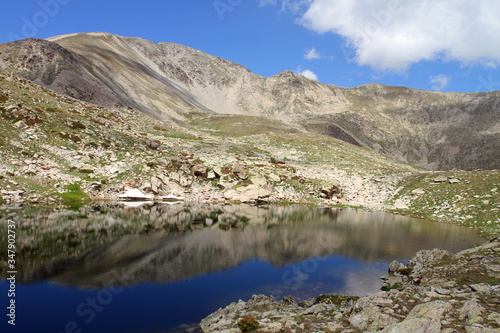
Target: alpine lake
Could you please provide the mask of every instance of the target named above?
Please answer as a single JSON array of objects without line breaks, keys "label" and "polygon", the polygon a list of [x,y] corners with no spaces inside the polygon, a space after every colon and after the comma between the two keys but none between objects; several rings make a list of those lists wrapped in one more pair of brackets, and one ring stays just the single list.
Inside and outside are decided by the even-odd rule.
[{"label": "alpine lake", "polygon": [[[96,203],[81,207],[9,207],[1,212],[1,274],[0,291],[7,293],[10,287],[7,248],[8,223],[15,223],[15,317],[15,332],[80,333],[86,332],[99,333],[109,332],[136,333],[197,332],[197,324],[205,317],[216,310],[240,299],[247,300],[254,294],[273,295],[277,300],[290,295],[299,300],[335,293],[360,296],[379,291],[382,285],[381,276],[386,275],[389,264],[394,260],[405,263],[420,250],[438,248],[456,252],[485,242],[472,229],[393,215],[343,209],[300,206],[196,205],[133,202],[129,203]],[[1,326],[7,326],[7,320],[3,320]]]}]

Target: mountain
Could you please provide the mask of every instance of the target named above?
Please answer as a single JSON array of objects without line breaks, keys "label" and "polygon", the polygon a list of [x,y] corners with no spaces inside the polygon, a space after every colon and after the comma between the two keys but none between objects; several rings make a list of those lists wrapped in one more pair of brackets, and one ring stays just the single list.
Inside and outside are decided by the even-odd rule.
[{"label": "mountain", "polygon": [[156,43],[138,38],[124,37],[101,32],[56,36],[47,40],[29,39],[0,45],[0,67],[57,92],[91,103],[120,110],[137,110],[167,122],[175,122],[184,126],[224,131],[231,135],[240,135],[231,123],[231,115],[258,117],[260,122],[277,121],[289,131],[328,135],[420,167],[437,170],[457,169],[495,169],[500,167],[500,92],[470,94],[433,92],[374,84],[351,88],[344,88],[320,83],[288,71],[267,78],[256,75],[242,66],[188,47],[171,43]]}]

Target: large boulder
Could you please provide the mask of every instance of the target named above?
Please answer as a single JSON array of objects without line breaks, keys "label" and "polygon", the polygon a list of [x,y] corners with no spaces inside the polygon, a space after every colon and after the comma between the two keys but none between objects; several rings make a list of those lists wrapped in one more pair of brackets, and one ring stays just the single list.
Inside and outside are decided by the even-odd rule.
[{"label": "large boulder", "polygon": [[198,164],[194,166],[192,170],[194,176],[205,179],[207,176],[207,168],[205,165],[201,164]]},{"label": "large boulder", "polygon": [[334,197],[340,198],[342,195],[342,191],[340,185],[336,182],[331,182],[328,184],[323,185],[320,191],[320,196],[327,199],[330,199]]}]

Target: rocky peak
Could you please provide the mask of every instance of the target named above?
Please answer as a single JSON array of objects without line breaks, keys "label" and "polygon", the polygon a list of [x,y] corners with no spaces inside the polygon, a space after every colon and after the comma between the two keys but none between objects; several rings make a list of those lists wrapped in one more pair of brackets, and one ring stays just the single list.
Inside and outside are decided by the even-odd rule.
[{"label": "rocky peak", "polygon": [[348,137],[366,148],[414,165],[430,169],[488,169],[500,167],[500,111],[500,96],[499,92],[471,94],[431,92],[403,87],[393,87],[374,83],[352,88],[341,88],[314,81],[288,70],[267,78],[253,74],[245,67],[185,46],[169,43],[156,43],[138,38],[120,36],[99,32],[55,36],[47,40],[32,39],[0,45],[0,67],[56,91],[84,101],[112,108],[132,108],[163,120],[186,121],[190,113],[248,115],[268,118],[283,122],[301,131],[311,131],[341,139]]}]

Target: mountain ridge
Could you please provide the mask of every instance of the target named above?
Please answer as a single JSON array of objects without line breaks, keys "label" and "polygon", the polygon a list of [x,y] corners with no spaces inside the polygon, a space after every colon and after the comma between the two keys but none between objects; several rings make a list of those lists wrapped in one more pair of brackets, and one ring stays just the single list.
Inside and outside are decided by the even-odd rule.
[{"label": "mountain ridge", "polygon": [[42,40],[31,39],[0,45],[0,67],[56,91],[84,101],[111,108],[137,110],[164,121],[181,123],[189,126],[194,118],[203,118],[205,122],[202,127],[212,127],[210,115],[248,115],[278,120],[303,132],[313,132],[331,136],[395,158],[403,162],[428,169],[494,169],[500,167],[500,92],[478,93],[443,93],[372,83],[350,88],[323,84],[287,70],[267,78],[253,73],[243,66],[186,46],[164,42],[156,43],[136,37],[124,37],[107,33],[95,32],[57,36]]}]

